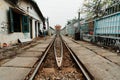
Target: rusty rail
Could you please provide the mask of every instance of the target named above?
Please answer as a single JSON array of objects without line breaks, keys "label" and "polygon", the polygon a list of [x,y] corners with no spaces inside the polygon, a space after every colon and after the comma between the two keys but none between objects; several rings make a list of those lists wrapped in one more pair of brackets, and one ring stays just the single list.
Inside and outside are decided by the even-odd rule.
[{"label": "rusty rail", "polygon": [[83,66],[80,62],[80,60],[79,62],[75,55],[72,51],[68,46],[67,43],[64,42],[65,45],[69,51],[71,55],[77,64],[78,66],[79,67],[86,78],[86,80],[93,80],[93,78],[90,74],[89,72],[88,74],[88,70],[87,72],[84,66],[83,68]]},{"label": "rusty rail", "polygon": [[53,43],[55,39],[49,44],[49,46],[48,47],[44,53],[44,54],[38,64],[34,71],[29,79],[30,80],[34,80],[35,76],[37,73],[41,65],[47,54],[49,50],[53,44]]}]

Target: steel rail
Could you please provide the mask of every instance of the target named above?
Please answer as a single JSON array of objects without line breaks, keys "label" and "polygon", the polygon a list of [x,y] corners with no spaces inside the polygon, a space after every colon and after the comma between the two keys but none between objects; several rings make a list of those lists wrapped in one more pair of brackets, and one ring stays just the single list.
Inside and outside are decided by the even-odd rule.
[{"label": "steel rail", "polygon": [[[61,57],[63,58],[63,44],[61,40]],[[61,39],[62,40],[62,39]]]},{"label": "steel rail", "polygon": [[64,42],[65,45],[74,59],[76,62],[78,66],[79,67],[86,78],[88,80],[92,80],[92,79],[88,73],[79,62],[72,51],[68,46],[67,43]]},{"label": "steel rail", "polygon": [[36,74],[37,74],[38,70],[40,67],[47,54],[53,43],[55,39],[54,39],[49,45],[41,59],[38,64],[34,71],[29,79],[29,80],[33,80],[34,79]]}]

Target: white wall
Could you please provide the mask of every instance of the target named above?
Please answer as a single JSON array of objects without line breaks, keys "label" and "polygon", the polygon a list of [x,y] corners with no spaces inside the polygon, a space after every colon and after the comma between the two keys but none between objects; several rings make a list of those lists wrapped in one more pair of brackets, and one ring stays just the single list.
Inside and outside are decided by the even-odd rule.
[{"label": "white wall", "polygon": [[[20,1],[22,2],[18,3],[19,7],[22,9],[28,14],[32,17],[32,24],[33,22],[32,27],[32,31],[33,35],[32,35],[34,39],[36,37],[35,34],[35,21],[37,21],[37,26],[36,24],[37,29],[37,38],[39,33],[38,32],[38,20],[40,24],[41,22],[42,24],[42,20],[39,18],[39,16],[36,12],[33,6],[28,2]],[[29,9],[26,8],[30,7],[29,8]],[[40,27],[41,27],[41,26],[40,25]]]},{"label": "white wall", "polygon": [[9,7],[10,7],[12,6],[3,0],[1,0],[0,3],[0,48],[3,42],[4,43],[8,43],[9,44],[16,43],[18,38],[24,38],[23,33],[19,32],[20,33],[13,33],[9,34],[8,32],[9,28],[9,26],[8,22],[9,24],[8,19],[8,13],[7,12],[9,11]]},{"label": "white wall", "polygon": [[[22,9],[28,14],[35,19],[40,21],[41,23],[41,19],[40,19],[38,14],[36,12],[34,8],[30,3],[24,1],[20,1],[22,2],[18,3],[18,6]],[[27,8],[27,7],[29,7],[28,11]],[[32,10],[31,8],[32,6]]]},{"label": "white wall", "polygon": [[[9,7],[12,7],[12,5],[11,5],[7,2],[4,0],[0,0],[0,48],[3,43],[7,43],[9,45],[15,43],[17,43],[17,40],[20,38],[30,38],[30,33],[16,32],[12,33],[8,33],[9,28],[8,15]],[[23,11],[26,11],[28,15],[29,14],[32,18],[32,26],[33,38],[35,38],[35,21],[37,21],[41,22],[41,20],[36,12],[32,6],[32,9],[28,8],[31,9],[29,11],[30,13],[27,12],[27,7],[31,6],[31,4],[30,3],[26,3],[22,1],[23,2],[21,2],[17,5],[21,6],[19,7],[25,10]]]}]

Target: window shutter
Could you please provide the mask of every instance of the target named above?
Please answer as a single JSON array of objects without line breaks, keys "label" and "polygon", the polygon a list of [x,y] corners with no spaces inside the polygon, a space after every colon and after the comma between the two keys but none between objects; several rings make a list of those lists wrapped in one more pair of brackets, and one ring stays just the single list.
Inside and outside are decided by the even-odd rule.
[{"label": "window shutter", "polygon": [[14,24],[13,17],[13,13],[11,8],[9,8],[9,19],[10,25],[9,30],[10,32],[14,32]]},{"label": "window shutter", "polygon": [[24,16],[23,14],[22,19],[22,32],[26,33],[29,32],[29,20],[28,16]]}]

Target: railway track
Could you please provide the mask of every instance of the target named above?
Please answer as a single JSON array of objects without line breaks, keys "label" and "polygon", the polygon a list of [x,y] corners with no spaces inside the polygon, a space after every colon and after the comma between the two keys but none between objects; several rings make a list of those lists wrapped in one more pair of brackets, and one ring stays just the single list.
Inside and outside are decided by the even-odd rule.
[{"label": "railway track", "polygon": [[33,74],[29,74],[29,78],[25,79],[28,80],[92,80],[92,79],[88,72],[78,60],[74,54],[64,41],[63,42],[61,38],[59,38],[61,37],[57,35],[56,37],[50,44],[44,53],[43,57],[40,60],[38,64],[32,73]]}]

